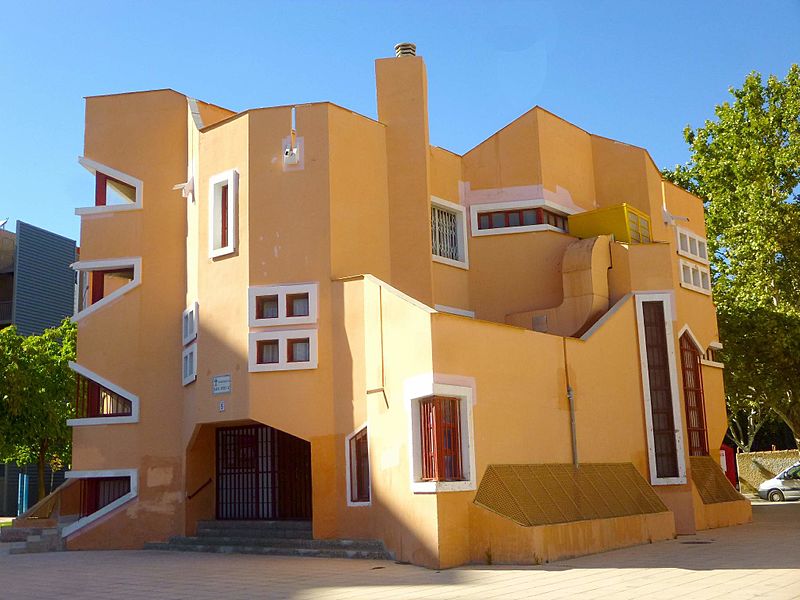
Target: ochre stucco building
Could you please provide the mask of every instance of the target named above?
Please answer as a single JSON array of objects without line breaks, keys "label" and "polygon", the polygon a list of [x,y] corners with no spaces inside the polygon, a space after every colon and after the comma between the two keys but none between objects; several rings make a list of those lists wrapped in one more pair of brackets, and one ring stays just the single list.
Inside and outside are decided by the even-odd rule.
[{"label": "ochre stucco building", "polygon": [[167,89],[87,98],[83,165],[97,179],[95,203],[76,211],[81,217],[81,305],[77,314],[79,387],[71,486],[62,489],[62,510],[80,517],[63,531],[68,549],[128,548],[195,532],[198,522],[215,519],[310,519],[315,539],[379,539],[396,559],[439,568],[471,562],[536,562],[655,540],[750,520],[750,504],[720,483],[719,452],[726,426],[718,333],[710,286],[702,202],[663,179],[646,150],[591,134],[537,106],[462,156],[429,144],[426,64],[406,45],[394,57],[376,61],[378,121],[327,102],[247,110],[238,114]]}]

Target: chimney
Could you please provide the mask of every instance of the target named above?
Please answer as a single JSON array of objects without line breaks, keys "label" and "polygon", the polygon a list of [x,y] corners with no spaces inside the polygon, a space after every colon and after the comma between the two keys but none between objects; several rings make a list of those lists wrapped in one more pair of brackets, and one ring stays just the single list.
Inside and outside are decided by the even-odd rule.
[{"label": "chimney", "polygon": [[397,58],[405,56],[416,56],[416,45],[412,43],[406,42],[395,44],[395,54]]},{"label": "chimney", "polygon": [[376,75],[378,119],[386,125],[386,139],[390,228],[392,285],[422,302],[432,305],[431,233],[424,224],[430,222],[430,183],[427,78],[425,65],[422,57],[416,55],[416,44],[406,42],[395,45],[395,57],[375,60]]}]

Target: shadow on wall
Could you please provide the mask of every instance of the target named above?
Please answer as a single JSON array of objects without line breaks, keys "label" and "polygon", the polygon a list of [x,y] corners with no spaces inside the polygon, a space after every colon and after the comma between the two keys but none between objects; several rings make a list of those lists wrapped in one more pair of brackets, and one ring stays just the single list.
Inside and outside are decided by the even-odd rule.
[{"label": "shadow on wall", "polygon": [[800,450],[785,450],[781,451],[775,451],[744,453],[736,454],[741,493],[756,493],[760,484],[776,475],[796,462],[800,459]]}]

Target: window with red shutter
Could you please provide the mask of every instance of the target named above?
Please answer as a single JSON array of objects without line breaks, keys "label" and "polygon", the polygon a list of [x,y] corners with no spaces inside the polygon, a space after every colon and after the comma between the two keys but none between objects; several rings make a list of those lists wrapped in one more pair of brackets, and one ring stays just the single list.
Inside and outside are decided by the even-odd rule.
[{"label": "window with red shutter", "polygon": [[704,404],[704,396],[701,366],[701,354],[690,338],[688,333],[684,333],[680,339],[680,345],[685,406],[690,456],[708,456],[708,448],[707,433]]},{"label": "window with red shutter", "polygon": [[464,480],[462,465],[461,422],[460,402],[458,398],[434,396],[420,400],[419,404],[420,414],[421,463],[421,479],[427,481],[459,481]]}]

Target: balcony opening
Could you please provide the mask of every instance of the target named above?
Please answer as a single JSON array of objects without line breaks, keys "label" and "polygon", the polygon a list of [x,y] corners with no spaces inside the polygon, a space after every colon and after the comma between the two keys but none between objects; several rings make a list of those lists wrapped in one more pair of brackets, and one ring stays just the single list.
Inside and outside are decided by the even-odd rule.
[{"label": "balcony opening", "polygon": [[100,384],[76,372],[76,390],[75,419],[87,418],[132,416],[132,404],[130,400],[122,396]]},{"label": "balcony opening", "polygon": [[130,477],[94,477],[80,479],[80,517],[83,518],[93,514],[125,495],[131,493],[131,482]]},{"label": "balcony opening", "polygon": [[103,270],[81,271],[81,291],[78,309],[80,311],[100,301],[134,280],[134,266]]},{"label": "balcony opening", "polygon": [[135,187],[112,177],[97,170],[95,184],[95,206],[123,205],[128,204],[135,204],[137,197],[137,192]]}]

